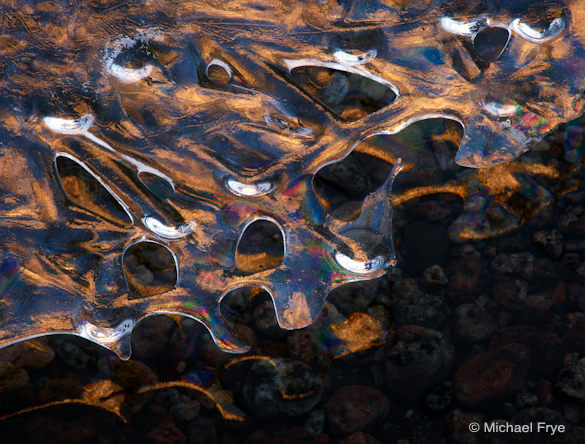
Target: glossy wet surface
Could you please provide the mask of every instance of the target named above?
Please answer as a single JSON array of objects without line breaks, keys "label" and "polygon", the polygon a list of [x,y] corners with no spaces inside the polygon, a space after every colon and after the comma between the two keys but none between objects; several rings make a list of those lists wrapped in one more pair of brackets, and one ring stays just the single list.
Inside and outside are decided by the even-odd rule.
[{"label": "glossy wet surface", "polygon": [[[558,126],[582,114],[585,8],[578,2],[414,2],[168,2],[2,2],[0,170],[0,346],[51,333],[69,333],[85,340],[55,337],[12,345],[1,364],[7,382],[6,400],[22,387],[24,396],[1,406],[4,414],[62,399],[79,399],[104,408],[105,421],[129,420],[128,437],[162,413],[143,411],[141,396],[152,399],[151,391],[172,390],[172,401],[158,400],[176,442],[199,440],[199,404],[207,404],[204,423],[224,442],[238,438],[278,440],[280,429],[262,421],[279,417],[284,427],[301,427],[304,440],[340,439],[362,429],[384,442],[435,436],[429,427],[436,424],[439,442],[450,442],[453,430],[475,416],[514,419],[528,408],[539,406],[575,425],[581,421],[580,337],[582,126],[575,120],[538,142]],[[71,381],[67,396],[45,394],[45,371]],[[137,359],[124,364],[85,341],[90,339],[128,360],[133,329]],[[255,418],[242,429],[216,426],[213,411],[230,420]],[[363,406],[378,405],[350,428],[342,418]],[[34,349],[47,360],[30,366],[18,356]],[[179,326],[151,316],[165,313],[185,316]],[[435,410],[425,399],[433,396],[450,400]],[[489,393],[477,394],[492,379],[503,381]],[[257,357],[233,358],[223,352],[247,352]],[[6,427],[17,427],[29,416],[17,416]],[[544,348],[554,357],[529,357]],[[372,387],[363,390],[342,388],[357,384]],[[427,425],[417,430],[409,417]],[[533,362],[550,359],[544,370]],[[155,385],[174,380],[174,387]]]}]

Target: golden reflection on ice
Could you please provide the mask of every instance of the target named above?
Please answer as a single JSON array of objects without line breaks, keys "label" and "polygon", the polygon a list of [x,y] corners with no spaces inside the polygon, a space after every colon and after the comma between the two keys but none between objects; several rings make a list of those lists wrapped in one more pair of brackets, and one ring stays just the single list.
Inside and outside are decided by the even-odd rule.
[{"label": "golden reflection on ice", "polygon": [[[229,291],[245,286],[262,288],[271,295],[281,327],[294,330],[313,323],[331,290],[346,283],[378,277],[397,262],[392,243],[392,207],[422,195],[441,192],[456,193],[464,199],[464,211],[451,227],[450,236],[476,239],[504,232],[535,216],[548,202],[577,186],[581,160],[578,140],[570,142],[550,165],[530,149],[557,126],[582,114],[585,85],[585,6],[580,2],[517,2],[493,12],[478,1],[368,2],[368,7],[341,2],[203,1],[112,2],[95,0],[76,5],[64,1],[23,3],[15,0],[0,1],[3,19],[0,34],[2,108],[0,114],[0,346],[52,332],[82,335],[128,358],[132,325],[155,312],[187,315],[206,325],[218,347],[234,353],[248,350],[220,314],[219,301]],[[380,187],[366,195],[351,221],[332,217],[330,205],[315,192],[314,179],[318,171],[356,151],[379,158],[389,170]],[[258,220],[270,220],[279,228],[283,255],[263,269],[249,264],[270,254],[235,259],[245,229]],[[460,139],[451,125],[434,139],[437,148],[432,157],[416,143],[394,143],[427,119],[445,119],[460,125]],[[355,330],[371,328],[366,320],[356,319],[338,332],[358,348]],[[538,13],[552,20],[543,30],[529,27]],[[500,40],[491,45],[488,37],[494,30]]]}]

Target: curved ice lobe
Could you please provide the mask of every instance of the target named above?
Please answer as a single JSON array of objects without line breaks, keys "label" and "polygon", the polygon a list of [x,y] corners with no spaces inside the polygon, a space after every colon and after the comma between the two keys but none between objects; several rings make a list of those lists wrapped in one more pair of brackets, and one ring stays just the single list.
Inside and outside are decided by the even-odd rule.
[{"label": "curved ice lobe", "polygon": [[570,106],[579,97],[585,85],[582,74],[585,61],[583,50],[583,33],[578,24],[583,11],[574,2],[542,2],[538,7],[530,2],[515,2],[513,6],[498,5],[486,11],[471,4],[464,8],[457,8],[454,3],[445,2],[440,9],[439,25],[446,54],[451,60],[453,67],[468,84],[466,98],[468,111],[461,110],[461,119],[465,127],[465,134],[456,158],[459,165],[481,168],[512,160],[528,150],[531,144],[540,140],[556,126],[580,115],[583,107]]},{"label": "curved ice lobe", "polygon": [[339,251],[336,256],[338,264],[347,269],[359,273],[374,271],[390,264],[394,264],[395,259],[394,248],[392,240],[392,186],[397,174],[403,169],[403,163],[401,159],[397,159],[388,177],[379,189],[366,196],[363,202],[358,216],[354,220],[346,221],[340,221],[330,217],[326,224],[334,232],[343,243],[342,247],[347,251]]}]

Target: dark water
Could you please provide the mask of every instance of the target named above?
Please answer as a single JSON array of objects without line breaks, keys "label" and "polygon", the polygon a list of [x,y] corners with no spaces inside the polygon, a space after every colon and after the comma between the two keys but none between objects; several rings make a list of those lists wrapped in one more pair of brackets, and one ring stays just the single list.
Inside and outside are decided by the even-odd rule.
[{"label": "dark water", "polygon": [[577,118],[582,112],[585,8],[578,1],[508,2],[359,1],[259,2],[255,1],[0,2],[0,113],[0,291],[0,426],[8,442],[137,442],[366,443],[581,442],[584,434],[585,354],[585,213],[581,155],[583,124]]}]

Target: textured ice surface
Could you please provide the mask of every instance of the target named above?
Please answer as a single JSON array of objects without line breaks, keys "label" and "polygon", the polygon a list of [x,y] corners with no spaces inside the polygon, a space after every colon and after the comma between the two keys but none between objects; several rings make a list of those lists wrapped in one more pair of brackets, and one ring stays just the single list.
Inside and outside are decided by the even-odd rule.
[{"label": "textured ice surface", "polygon": [[[481,171],[518,157],[559,124],[582,114],[585,79],[585,8],[580,1],[305,1],[116,1],[58,2],[2,0],[0,39],[1,106],[0,209],[0,345],[48,333],[75,333],[128,357],[130,331],[139,320],[155,313],[180,313],[204,323],[221,349],[238,352],[246,350],[220,316],[220,301],[229,291],[244,286],[260,287],[271,293],[280,326],[291,330],[312,324],[330,291],[343,283],[380,277],[395,260],[391,236],[391,189],[398,170],[416,165],[416,153],[393,146],[378,146],[379,158],[388,160],[387,179],[363,200],[360,210],[351,221],[333,217],[327,204],[314,190],[313,179],[319,170],[378,138],[390,137],[417,121],[440,116],[459,122],[465,130],[455,158],[459,165],[481,169],[475,174],[426,190],[420,186],[399,195],[405,200],[429,192],[456,192],[468,198],[467,209],[453,229],[455,236],[479,237],[492,233],[484,224],[488,207],[505,203],[505,183],[493,190]],[[283,246],[269,268],[255,270],[236,252],[247,228],[259,220],[272,225]],[[517,163],[510,182],[523,194],[536,193],[537,207],[551,198],[534,174],[560,178],[554,167],[536,171]]]}]

